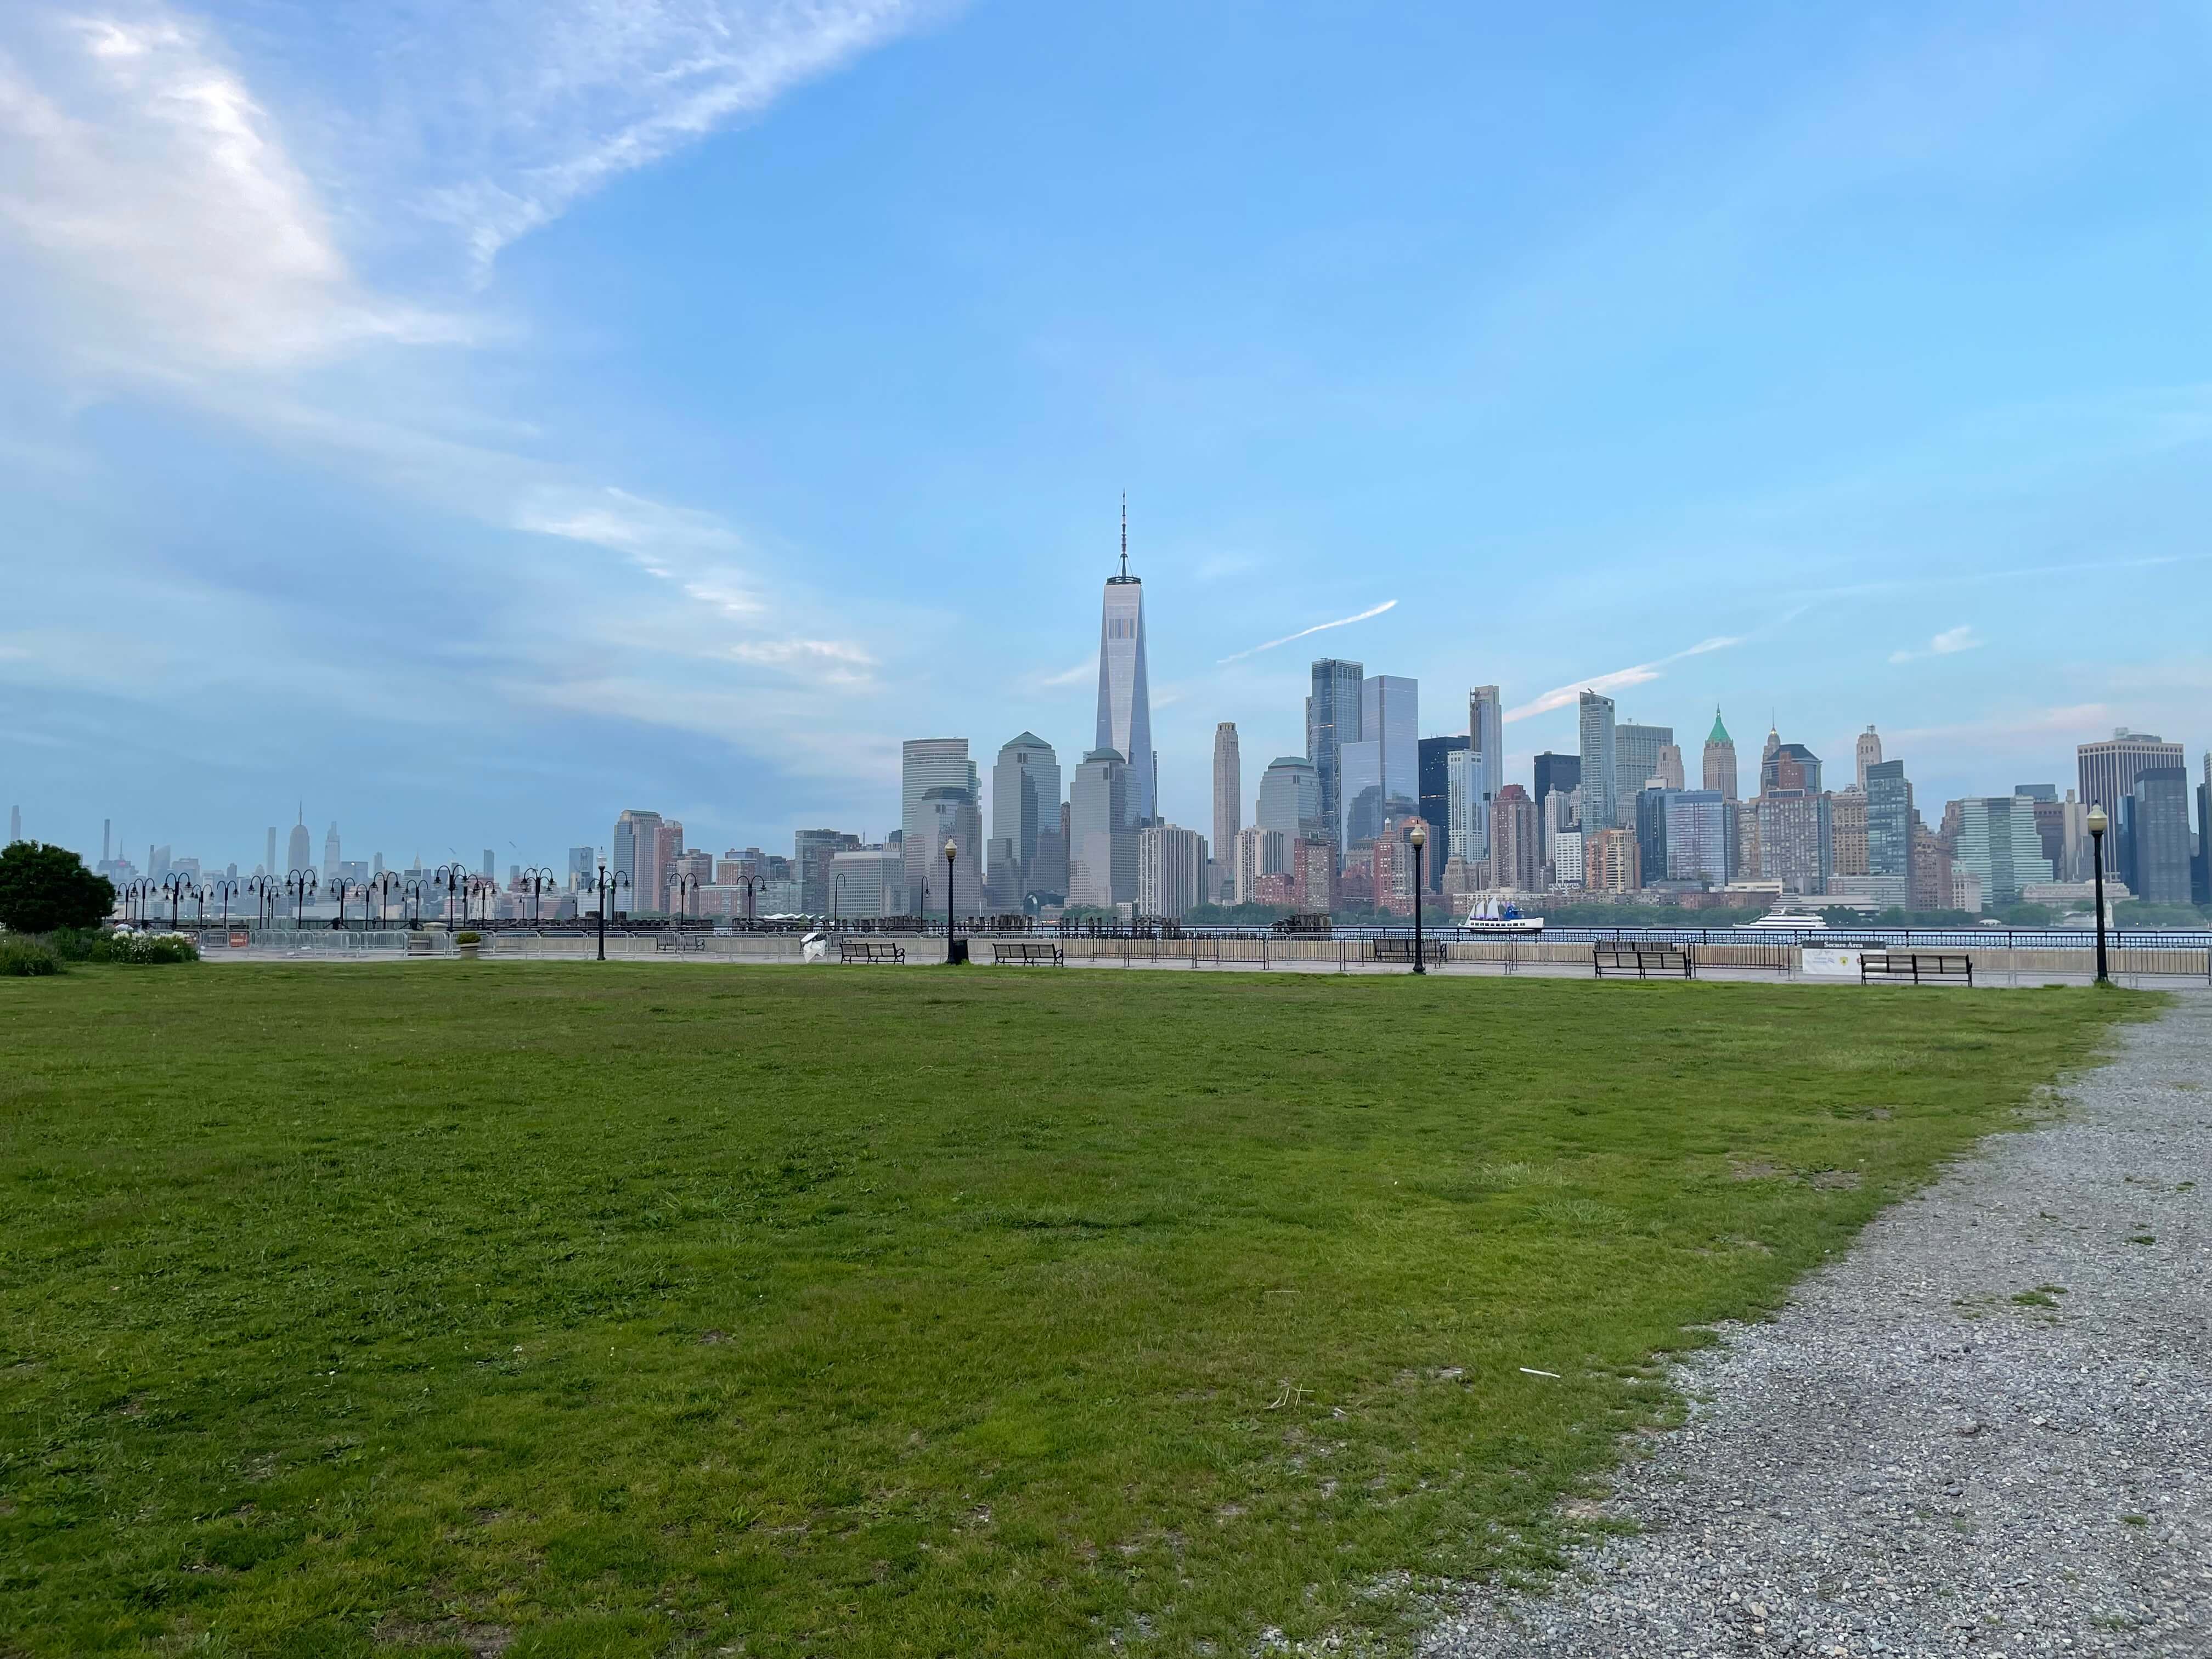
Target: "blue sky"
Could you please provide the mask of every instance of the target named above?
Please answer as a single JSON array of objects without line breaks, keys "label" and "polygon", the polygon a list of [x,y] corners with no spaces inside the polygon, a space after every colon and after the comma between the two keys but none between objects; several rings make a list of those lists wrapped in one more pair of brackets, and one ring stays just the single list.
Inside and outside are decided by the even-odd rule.
[{"label": "blue sky", "polygon": [[[1239,723],[1250,793],[1267,757],[1300,749],[1306,663],[1322,649],[1421,681],[1425,732],[1463,731],[1468,685],[1504,687],[1510,767],[1573,742],[1571,692],[1592,683],[1694,744],[1718,701],[1746,748],[1768,722],[1838,763],[1872,720],[1923,799],[2070,778],[2072,744],[2123,722],[2203,746],[2212,700],[2212,21],[2199,5],[1632,8],[902,4],[895,0],[108,4],[17,0],[0,13],[1,793],[36,835],[95,848],[103,815],[131,840],[252,865],[267,823],[342,822],[349,852],[558,860],[632,805],[681,815],[696,845],[786,845],[792,827],[890,828],[901,738],[965,733],[981,760],[1026,726],[1073,758],[1091,740],[1098,592],[1127,490],[1133,568],[1146,578],[1164,811],[1205,829],[1213,724]],[[1390,603],[1366,619],[1263,652],[1252,647]]]}]

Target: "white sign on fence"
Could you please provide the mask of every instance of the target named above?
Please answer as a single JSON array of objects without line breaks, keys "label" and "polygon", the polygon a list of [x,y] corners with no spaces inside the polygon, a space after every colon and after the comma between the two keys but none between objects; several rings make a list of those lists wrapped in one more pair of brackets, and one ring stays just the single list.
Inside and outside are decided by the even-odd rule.
[{"label": "white sign on fence", "polygon": [[1860,976],[1860,949],[1806,946],[1801,950],[1801,969],[1806,975],[1814,977],[1837,977],[1856,979]]}]

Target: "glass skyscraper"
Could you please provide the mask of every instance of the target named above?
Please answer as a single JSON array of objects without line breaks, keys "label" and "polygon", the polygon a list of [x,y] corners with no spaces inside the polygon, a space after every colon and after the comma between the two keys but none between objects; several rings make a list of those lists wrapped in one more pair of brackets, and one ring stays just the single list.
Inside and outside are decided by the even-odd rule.
[{"label": "glass skyscraper", "polygon": [[1579,696],[1580,784],[1583,792],[1582,822],[1586,832],[1614,826],[1619,823],[1620,806],[1613,699],[1587,690]]},{"label": "glass skyscraper", "polygon": [[1341,848],[1344,804],[1340,771],[1341,746],[1362,740],[1362,694],[1364,664],[1326,658],[1311,665],[1311,690],[1307,702],[1307,757],[1316,769],[1321,790],[1321,816]]},{"label": "glass skyscraper", "polygon": [[1132,824],[1151,820],[1157,813],[1156,763],[1151,731],[1141,580],[1128,574],[1125,505],[1120,573],[1106,580],[1103,605],[1095,749],[1112,749],[1122,756],[1130,777],[1126,807]]}]

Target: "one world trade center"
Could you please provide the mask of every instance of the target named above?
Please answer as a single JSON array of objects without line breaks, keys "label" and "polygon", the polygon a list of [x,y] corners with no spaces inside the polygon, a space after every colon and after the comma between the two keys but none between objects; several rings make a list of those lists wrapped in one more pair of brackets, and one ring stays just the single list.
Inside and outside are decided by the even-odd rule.
[{"label": "one world trade center", "polygon": [[1123,757],[1128,776],[1127,810],[1132,823],[1143,823],[1156,817],[1157,765],[1151,732],[1141,580],[1127,572],[1126,497],[1122,507],[1121,569],[1105,581],[1102,617],[1096,748],[1110,748]]}]

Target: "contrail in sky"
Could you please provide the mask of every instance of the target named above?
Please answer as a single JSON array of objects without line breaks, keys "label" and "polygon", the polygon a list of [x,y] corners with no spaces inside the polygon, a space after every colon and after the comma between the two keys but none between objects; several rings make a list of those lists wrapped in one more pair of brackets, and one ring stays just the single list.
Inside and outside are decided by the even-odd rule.
[{"label": "contrail in sky", "polygon": [[1745,642],[1741,636],[1715,636],[1665,658],[1585,679],[1548,691],[1531,702],[1503,714],[1502,721],[1513,722],[1558,708],[1575,701],[1584,690],[1601,693],[1650,682],[1661,677],[1661,671],[1667,665],[1686,658],[1731,647]]},{"label": "contrail in sky", "polygon": [[1224,665],[1301,639],[1319,632],[1354,623],[1380,615],[1394,607],[1398,601],[1390,599],[1355,615],[1316,625],[1218,659],[1218,665]]}]

